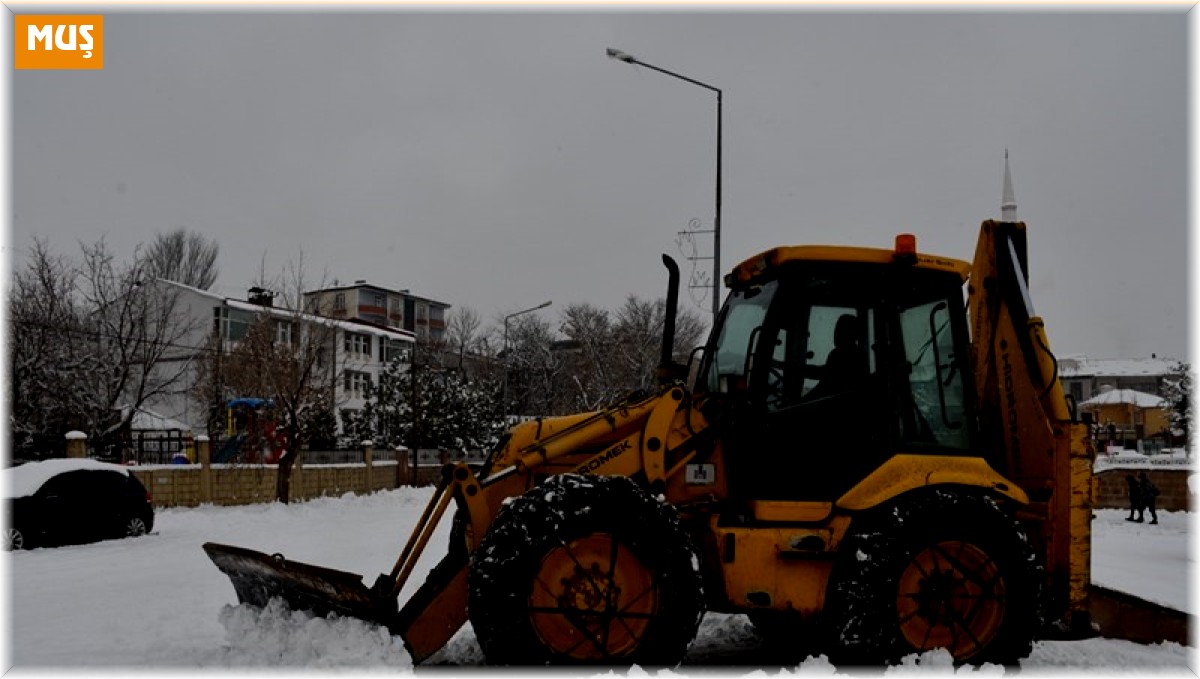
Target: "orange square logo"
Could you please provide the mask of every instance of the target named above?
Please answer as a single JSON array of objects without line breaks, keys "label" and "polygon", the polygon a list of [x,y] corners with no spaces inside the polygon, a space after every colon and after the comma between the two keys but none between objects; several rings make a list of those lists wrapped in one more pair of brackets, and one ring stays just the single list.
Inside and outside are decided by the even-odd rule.
[{"label": "orange square logo", "polygon": [[89,69],[94,70],[103,68],[103,15],[14,15],[15,24],[13,38],[15,54],[14,65],[16,69]]}]

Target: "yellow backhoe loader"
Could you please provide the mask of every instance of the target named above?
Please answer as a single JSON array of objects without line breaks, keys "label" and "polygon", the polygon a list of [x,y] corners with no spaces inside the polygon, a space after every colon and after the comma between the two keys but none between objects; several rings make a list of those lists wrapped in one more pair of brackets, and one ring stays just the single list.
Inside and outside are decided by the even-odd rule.
[{"label": "yellow backhoe loader", "polygon": [[[840,664],[883,664],[915,652],[945,647],[958,663],[1016,663],[1043,635],[1091,632],[1087,596],[1090,560],[1091,444],[1060,384],[1042,324],[1028,297],[1025,224],[984,221],[973,263],[918,252],[912,235],[900,235],[892,249],[824,246],[777,247],[742,262],[724,278],[730,293],[706,344],[685,367],[672,360],[678,269],[668,256],[668,308],[657,392],[633,395],[603,411],[525,422],[510,431],[477,474],[463,464],[450,464],[393,569],[368,588],[359,576],[226,545],[204,545],[215,564],[231,578],[240,601],[262,606],[279,596],[294,608],[374,620],[402,637],[416,664],[433,655],[469,620],[489,664],[585,664],[671,666],[682,660],[706,610],[747,614],[768,640],[810,644]],[[396,599],[452,501],[455,507],[449,552],[402,607]]]}]

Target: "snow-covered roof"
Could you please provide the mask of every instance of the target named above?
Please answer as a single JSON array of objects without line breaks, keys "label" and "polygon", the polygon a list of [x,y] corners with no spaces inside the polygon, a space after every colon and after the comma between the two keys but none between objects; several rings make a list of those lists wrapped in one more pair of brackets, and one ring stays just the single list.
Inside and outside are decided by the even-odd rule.
[{"label": "snow-covered roof", "polygon": [[1103,392],[1081,403],[1080,406],[1094,406],[1132,404],[1140,408],[1148,408],[1163,407],[1167,406],[1167,401],[1160,397],[1130,389],[1112,389]]},{"label": "snow-covered roof", "polygon": [[210,298],[215,302],[224,304],[231,308],[256,313],[265,312],[280,318],[297,318],[302,321],[328,325],[352,332],[361,332],[389,337],[400,340],[415,341],[415,333],[399,328],[389,328],[337,319],[291,310],[280,307],[268,307],[246,301],[229,298],[204,290],[166,279],[159,278],[155,281],[188,291],[194,294]]},{"label": "snow-covered roof", "polygon": [[[188,431],[192,429],[190,425],[177,419],[170,418],[155,412],[145,409],[139,409],[134,413],[130,429],[142,431],[169,431],[173,430]],[[122,419],[127,415],[128,407],[122,410]]]},{"label": "snow-covered roof", "polygon": [[1080,356],[1059,357],[1058,362],[1059,375],[1064,378],[1079,377],[1121,377],[1160,376],[1172,373],[1177,361],[1170,359],[1157,358],[1135,359],[1099,359]]},{"label": "snow-covered roof", "polygon": [[370,334],[408,341],[415,341],[415,334],[406,330],[389,328],[379,326],[336,319],[274,307],[269,307],[233,299],[224,299],[224,303],[231,308],[256,313],[266,312],[283,319],[297,319],[307,323],[322,324],[338,328],[345,331]]},{"label": "snow-covered roof", "polygon": [[[138,409],[131,420],[130,427],[131,431],[182,431],[189,432],[193,429],[189,424],[145,409]],[[129,406],[120,407],[122,423],[128,415]],[[106,435],[114,431],[119,427],[119,423],[108,428],[104,433]]]},{"label": "snow-covered roof", "polygon": [[3,482],[4,498],[15,498],[33,495],[48,480],[62,473],[79,470],[106,470],[128,475],[129,471],[124,467],[88,458],[60,458],[27,463],[0,471],[0,478]]}]

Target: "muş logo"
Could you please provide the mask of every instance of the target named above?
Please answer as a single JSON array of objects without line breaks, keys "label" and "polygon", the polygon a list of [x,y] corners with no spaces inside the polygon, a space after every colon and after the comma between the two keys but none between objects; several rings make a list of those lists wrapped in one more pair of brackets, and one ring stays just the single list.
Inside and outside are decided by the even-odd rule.
[{"label": "mu\u015f logo", "polygon": [[103,15],[14,15],[14,68],[22,69],[103,69]]}]

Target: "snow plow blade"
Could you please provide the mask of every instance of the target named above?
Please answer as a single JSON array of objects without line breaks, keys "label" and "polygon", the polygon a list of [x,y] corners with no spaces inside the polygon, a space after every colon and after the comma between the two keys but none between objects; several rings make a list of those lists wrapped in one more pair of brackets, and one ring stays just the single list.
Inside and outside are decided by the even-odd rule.
[{"label": "snow plow blade", "polygon": [[309,611],[322,618],[331,613],[365,620],[393,628],[395,624],[397,602],[391,595],[390,581],[383,575],[385,596],[380,596],[363,584],[361,575],[288,560],[280,554],[271,555],[243,548],[215,543],[204,543],[203,548],[215,565],[230,578],[240,602],[264,608],[272,598],[281,598],[292,610]]}]

